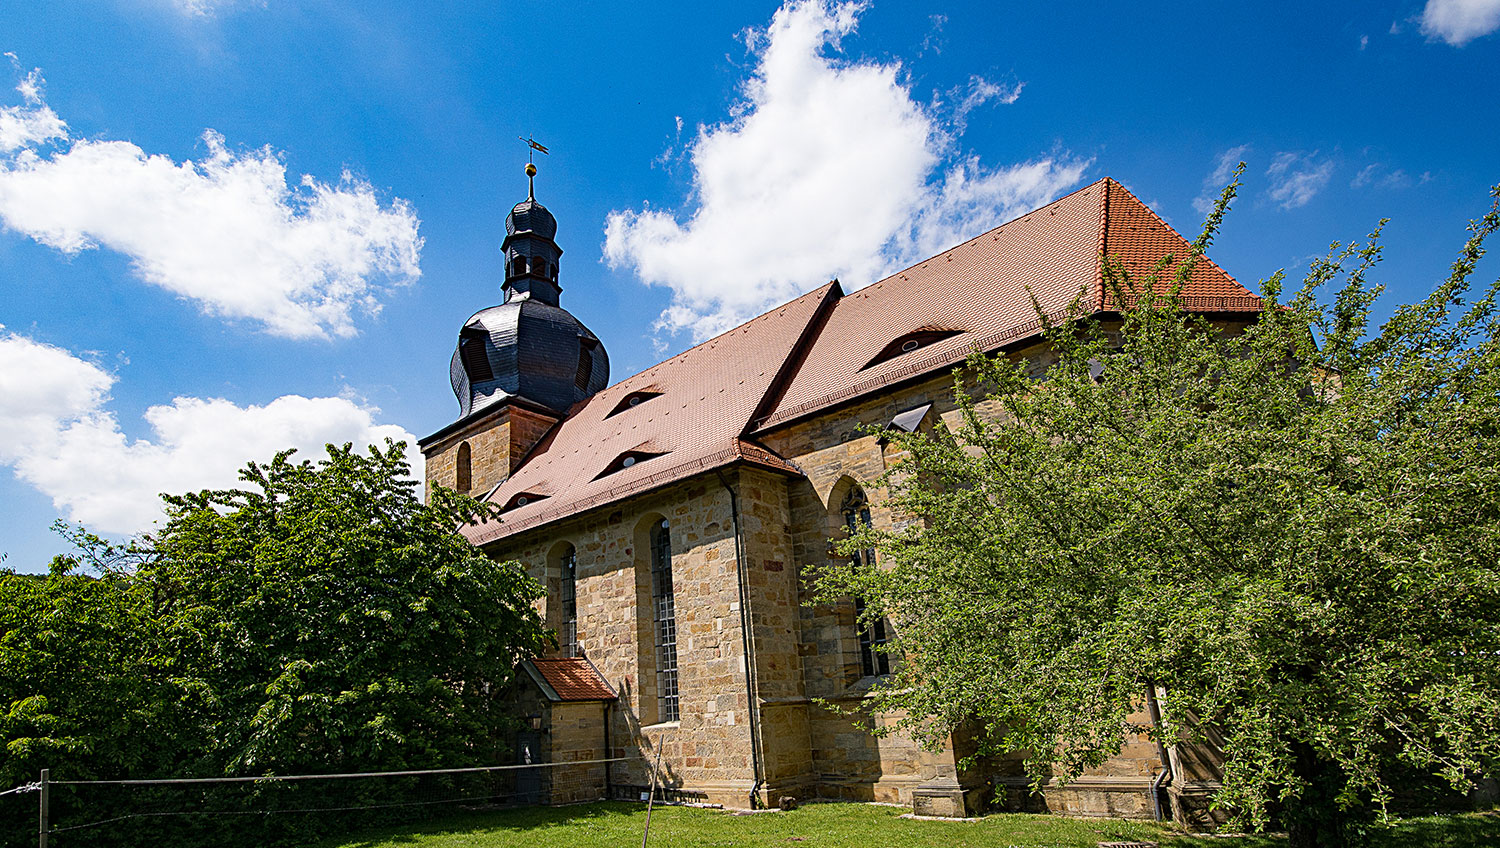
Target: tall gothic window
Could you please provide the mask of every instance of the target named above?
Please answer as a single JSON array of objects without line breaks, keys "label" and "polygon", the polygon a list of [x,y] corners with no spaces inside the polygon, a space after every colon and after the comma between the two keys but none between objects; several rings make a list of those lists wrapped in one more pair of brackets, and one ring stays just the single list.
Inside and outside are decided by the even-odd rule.
[{"label": "tall gothic window", "polygon": [[455,490],[464,494],[468,494],[472,487],[472,471],[471,448],[469,443],[465,441],[458,447],[455,465],[456,478],[455,483]]},{"label": "tall gothic window", "polygon": [[[865,676],[886,675],[890,673],[889,655],[880,649],[888,642],[887,626],[884,617],[879,617],[865,623],[857,623],[862,671]],[[871,516],[867,499],[862,489],[856,486],[851,488],[840,507],[846,529],[852,535],[871,524]],[[864,549],[857,552],[851,557],[856,565],[872,565],[874,561],[874,549]],[[866,608],[863,598],[855,598],[855,608],[857,620],[864,616]]]},{"label": "tall gothic window", "polygon": [[560,563],[560,582],[559,597],[561,610],[560,633],[560,645],[563,656],[575,657],[580,655],[577,633],[576,568],[576,549],[570,545],[562,555]]},{"label": "tall gothic window", "polygon": [[650,536],[652,587],[657,655],[657,669],[658,716],[660,721],[675,721],[679,719],[678,676],[674,595],[671,566],[671,543],[668,523],[664,518],[652,528]]}]

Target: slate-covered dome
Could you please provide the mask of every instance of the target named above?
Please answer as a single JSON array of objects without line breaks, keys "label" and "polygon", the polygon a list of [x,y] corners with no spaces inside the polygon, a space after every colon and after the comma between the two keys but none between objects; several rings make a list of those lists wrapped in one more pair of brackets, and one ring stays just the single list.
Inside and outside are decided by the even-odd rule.
[{"label": "slate-covered dome", "polygon": [[461,406],[460,416],[515,396],[563,414],[574,404],[598,392],[608,384],[608,355],[596,336],[564,309],[541,302],[524,294],[475,314],[464,324],[450,367],[452,384]]},{"label": "slate-covered dome", "polygon": [[532,232],[549,239],[555,238],[557,231],[557,222],[551,212],[533,198],[529,197],[513,207],[506,220],[507,235],[513,235],[519,232]]},{"label": "slate-covered dome", "polygon": [[[607,354],[596,336],[560,305],[559,263],[562,252],[554,240],[558,224],[552,214],[534,198],[534,189],[528,191],[528,198],[515,206],[506,219],[504,303],[480,311],[464,323],[450,366],[451,383],[460,405],[460,418],[511,397],[543,406],[562,416],[576,403],[606,387],[609,375]],[[534,176],[535,168],[528,166],[528,177]]]}]

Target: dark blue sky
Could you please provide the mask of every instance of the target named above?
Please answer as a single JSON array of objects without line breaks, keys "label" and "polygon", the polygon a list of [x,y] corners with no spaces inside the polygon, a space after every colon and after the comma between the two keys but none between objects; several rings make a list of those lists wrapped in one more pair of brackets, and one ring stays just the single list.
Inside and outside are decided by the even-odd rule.
[{"label": "dark blue sky", "polygon": [[1204,192],[1222,161],[1246,160],[1245,189],[1211,255],[1250,288],[1280,267],[1296,276],[1333,241],[1361,237],[1385,216],[1390,303],[1422,297],[1443,273],[1500,175],[1500,3],[1490,0],[1345,3],[999,4],[549,4],[166,0],[31,0],[0,8],[0,49],[16,57],[0,78],[0,388],[0,546],[10,567],[35,571],[64,546],[46,527],[58,516],[121,532],[143,525],[156,491],[225,484],[230,470],[281,445],[433,432],[457,415],[446,368],[458,327],[470,313],[498,301],[504,213],[525,194],[523,135],[547,143],[536,192],[561,223],[563,303],[605,341],[616,380],[835,275],[850,289],[1103,175],[1115,176],[1182,231],[1196,233]]}]

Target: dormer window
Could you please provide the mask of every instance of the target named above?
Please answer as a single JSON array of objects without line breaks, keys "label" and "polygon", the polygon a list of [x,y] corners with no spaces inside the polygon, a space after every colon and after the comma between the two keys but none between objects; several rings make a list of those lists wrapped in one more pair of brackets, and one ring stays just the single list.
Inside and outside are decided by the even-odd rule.
[{"label": "dormer window", "polygon": [[502,512],[508,511],[525,506],[546,499],[548,495],[541,494],[530,492],[522,492],[511,497],[502,508]]},{"label": "dormer window", "polygon": [[647,390],[639,390],[626,395],[605,417],[608,418],[635,407],[653,398],[661,396],[662,392]]},{"label": "dormer window", "polygon": [[460,358],[465,371],[472,382],[482,382],[495,379],[485,348],[485,341],[488,334],[480,329],[466,326],[460,333]]},{"label": "dormer window", "polygon": [[883,348],[863,367],[868,368],[902,355],[915,351],[964,332],[960,330],[931,327],[925,327],[915,331],[907,333],[893,340]]},{"label": "dormer window", "polygon": [[598,344],[598,340],[582,335],[579,339],[579,353],[577,369],[575,375],[575,386],[582,391],[587,391],[593,372],[594,361],[592,351]]},{"label": "dormer window", "polygon": [[666,452],[627,451],[614,459],[603,471],[594,478],[596,480],[625,469],[631,468],[642,462],[664,455]]}]

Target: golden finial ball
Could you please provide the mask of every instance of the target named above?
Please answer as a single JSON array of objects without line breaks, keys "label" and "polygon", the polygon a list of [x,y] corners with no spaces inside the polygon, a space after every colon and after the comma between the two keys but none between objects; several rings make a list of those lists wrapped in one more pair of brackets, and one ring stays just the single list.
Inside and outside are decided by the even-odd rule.
[{"label": "golden finial ball", "polygon": [[531,163],[527,163],[525,167],[525,172],[528,177],[532,177],[536,175],[537,171],[535,165]]}]

